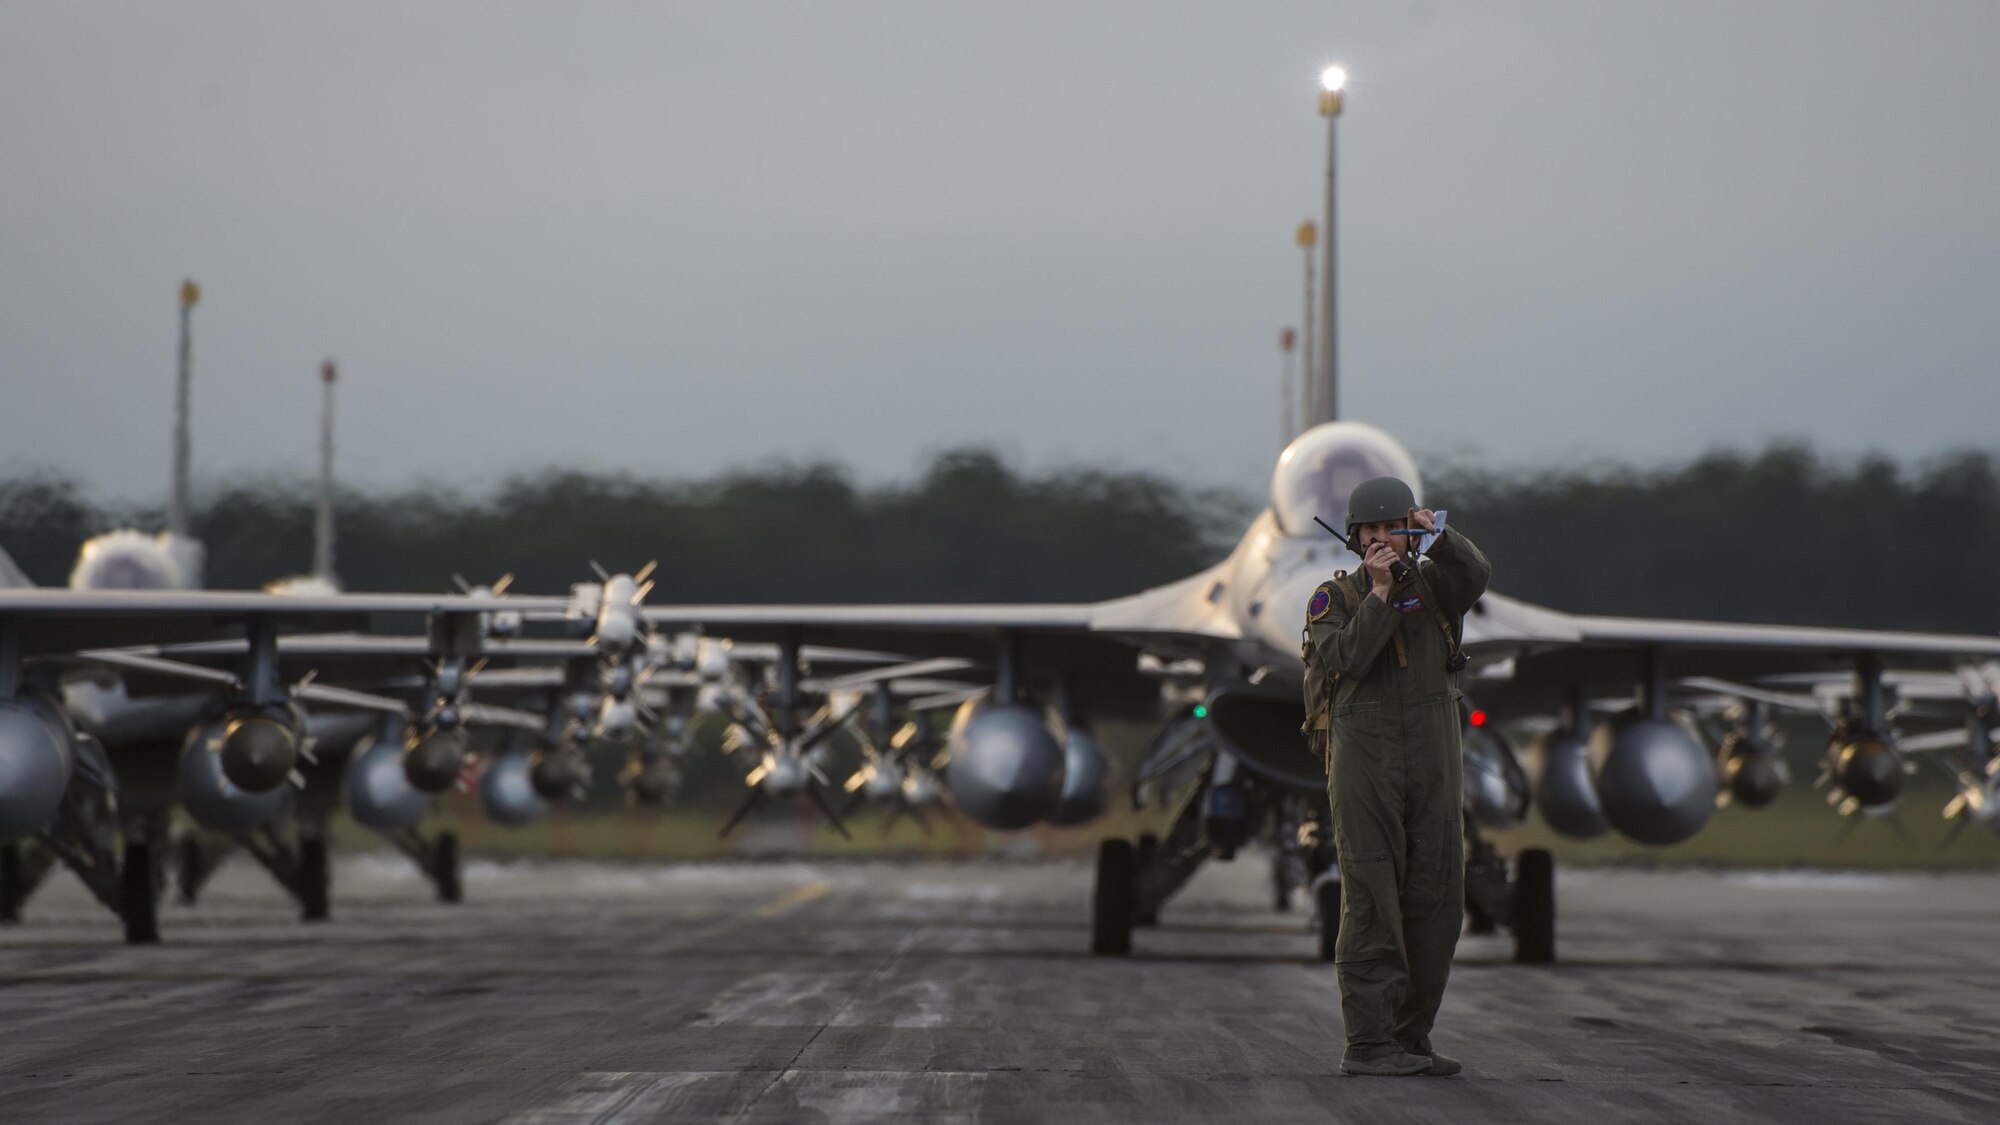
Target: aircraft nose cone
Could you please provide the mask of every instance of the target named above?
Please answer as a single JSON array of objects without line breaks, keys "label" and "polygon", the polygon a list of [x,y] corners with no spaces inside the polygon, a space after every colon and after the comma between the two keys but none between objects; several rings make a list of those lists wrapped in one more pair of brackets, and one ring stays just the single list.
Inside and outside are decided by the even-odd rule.
[{"label": "aircraft nose cone", "polygon": [[1671,845],[1691,837],[1703,827],[1713,810],[1718,783],[1712,759],[1692,737],[1670,721],[1643,719],[1600,728],[1593,742],[1593,758],[1597,760],[1595,781],[1607,822],[1621,833],[1637,842],[1657,846]]}]

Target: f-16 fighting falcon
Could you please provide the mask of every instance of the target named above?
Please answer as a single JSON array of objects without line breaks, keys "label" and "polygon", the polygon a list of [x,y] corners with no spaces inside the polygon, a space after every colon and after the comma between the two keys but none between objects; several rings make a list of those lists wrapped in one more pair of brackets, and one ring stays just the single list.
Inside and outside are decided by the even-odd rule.
[{"label": "f-16 fighting falcon", "polygon": [[[1294,883],[1284,865],[1302,865],[1314,889],[1323,958],[1336,958],[1343,877],[1328,819],[1325,767],[1303,738],[1301,615],[1316,588],[1339,571],[1360,572],[1364,562],[1315,521],[1342,516],[1351,491],[1368,479],[1390,476],[1409,484],[1412,507],[1423,507],[1421,474],[1412,456],[1387,432],[1361,422],[1325,420],[1303,432],[1278,457],[1269,504],[1221,563],[1178,582],[1101,603],[966,605],[653,605],[642,613],[658,629],[695,629],[778,642],[782,669],[806,641],[980,660],[991,668],[992,692],[962,704],[949,732],[946,781],[959,810],[986,827],[1011,831],[1044,820],[1063,802],[1066,779],[1098,768],[1087,726],[1093,715],[1168,713],[1132,780],[1138,786],[1198,763],[1202,771],[1163,839],[1105,839],[1100,848],[1092,914],[1092,950],[1116,955],[1208,858],[1229,858],[1265,825],[1278,825],[1280,906]],[[1691,837],[1707,823],[1723,783],[1714,753],[1673,716],[1679,677],[1845,672],[1856,677],[1855,705],[1831,738],[1836,783],[1864,788],[1884,761],[1901,768],[1883,682],[1886,661],[1937,666],[2000,655],[2000,637],[1575,615],[1531,605],[1488,590],[1469,606],[1461,638],[1466,909],[1475,927],[1509,926],[1520,961],[1555,958],[1553,866],[1548,852],[1529,848],[1508,867],[1483,834],[1519,823],[1536,795],[1551,826],[1581,838],[1611,829],[1643,844],[1666,845]],[[1496,729],[1504,721],[1555,716],[1535,784]],[[797,697],[780,695],[775,733],[779,755],[798,752]],[[1729,789],[1767,798],[1772,770],[1729,768]]]}]

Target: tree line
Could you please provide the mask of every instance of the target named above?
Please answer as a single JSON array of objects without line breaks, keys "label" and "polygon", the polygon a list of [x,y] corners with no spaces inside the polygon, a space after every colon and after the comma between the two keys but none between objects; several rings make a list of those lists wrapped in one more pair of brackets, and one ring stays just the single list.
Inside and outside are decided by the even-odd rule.
[{"label": "tree line", "polygon": [[[1241,492],[1193,487],[1155,474],[1077,467],[1028,472],[981,448],[942,452],[909,482],[862,486],[837,464],[782,465],[685,480],[555,470],[515,477],[482,496],[422,487],[338,495],[338,573],[349,590],[443,590],[455,573],[483,582],[511,572],[521,591],[553,593],[588,577],[591,559],[618,570],[659,562],[659,601],[1062,601],[1107,598],[1188,575],[1224,556],[1264,500]],[[1431,470],[1426,499],[1478,540],[1495,564],[1495,589],[1544,605],[1580,612],[1979,632],[2000,630],[2000,477],[1993,454],[1961,450],[1917,466],[1820,456],[1802,444],[1777,444],[1760,451],[1712,453],[1677,465],[1649,469],[1604,465],[1495,470],[1466,462]],[[307,480],[226,481],[197,494],[194,531],[208,546],[207,585],[249,589],[310,567],[312,490]],[[100,503],[61,475],[31,474],[0,482],[0,543],[37,583],[61,585],[86,537],[117,526],[160,527],[161,511]]]}]

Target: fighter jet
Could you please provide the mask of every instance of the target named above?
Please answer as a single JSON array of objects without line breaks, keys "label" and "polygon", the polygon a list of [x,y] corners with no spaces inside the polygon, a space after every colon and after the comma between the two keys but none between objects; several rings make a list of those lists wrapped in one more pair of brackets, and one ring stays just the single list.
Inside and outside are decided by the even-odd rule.
[{"label": "fighter jet", "polygon": [[[1132,925],[1150,916],[1208,858],[1232,854],[1289,794],[1303,803],[1289,815],[1315,852],[1324,854],[1324,770],[1298,733],[1302,719],[1300,633],[1309,596],[1318,583],[1361,562],[1314,521],[1342,518],[1347,492],[1366,478],[1395,475],[1422,490],[1416,460],[1387,431],[1354,421],[1328,421],[1301,433],[1277,459],[1268,506],[1223,562],[1178,582],[1101,603],[978,605],[655,605],[642,611],[651,626],[774,640],[788,653],[807,640],[981,660],[994,674],[990,696],[963,705],[952,726],[946,780],[958,809],[988,828],[1017,829],[1043,820],[1058,808],[1069,763],[1063,737],[1085,723],[1052,724],[1043,706],[1061,697],[1093,713],[1152,711],[1175,699],[1142,773],[1169,759],[1203,762],[1206,774],[1164,838],[1142,858],[1131,840],[1106,840],[1100,851],[1091,947],[1104,954],[1128,950]],[[1524,856],[1511,883],[1482,834],[1519,820],[1529,805],[1528,776],[1493,729],[1510,716],[1563,714],[1561,738],[1575,747],[1597,742],[1586,777],[1573,776],[1584,755],[1568,753],[1569,784],[1541,786],[1551,822],[1594,815],[1634,841],[1665,846],[1697,833],[1715,809],[1719,780],[1712,752],[1670,715],[1669,672],[1745,677],[1846,667],[1867,683],[1879,681],[1885,657],[1909,663],[2000,655],[2000,637],[1628,618],[1559,612],[1489,592],[1465,620],[1467,727],[1468,838],[1473,844],[1468,896],[1515,930],[1518,958],[1535,961],[1553,958],[1552,866],[1546,852]],[[1338,914],[1337,867],[1327,867],[1317,892],[1327,953]],[[1886,716],[1864,707],[1844,736],[1852,746],[1886,737]],[[1616,719],[1597,723],[1594,702],[1609,697],[1629,703]]]}]

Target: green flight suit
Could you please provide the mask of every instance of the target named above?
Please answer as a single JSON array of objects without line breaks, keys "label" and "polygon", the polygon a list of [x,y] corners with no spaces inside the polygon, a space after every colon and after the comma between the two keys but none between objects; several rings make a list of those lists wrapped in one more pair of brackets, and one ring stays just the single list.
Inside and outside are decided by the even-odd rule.
[{"label": "green flight suit", "polygon": [[1420,560],[1418,572],[1380,600],[1369,593],[1372,580],[1364,569],[1337,580],[1359,595],[1357,608],[1329,581],[1309,608],[1309,636],[1323,674],[1340,676],[1332,700],[1329,794],[1342,888],[1342,911],[1335,953],[1348,1055],[1365,1059],[1426,1042],[1439,1007],[1463,920],[1462,774],[1460,694],[1446,666],[1452,643],[1441,627],[1438,608],[1454,629],[1486,589],[1491,565],[1457,529],[1448,529]]}]

